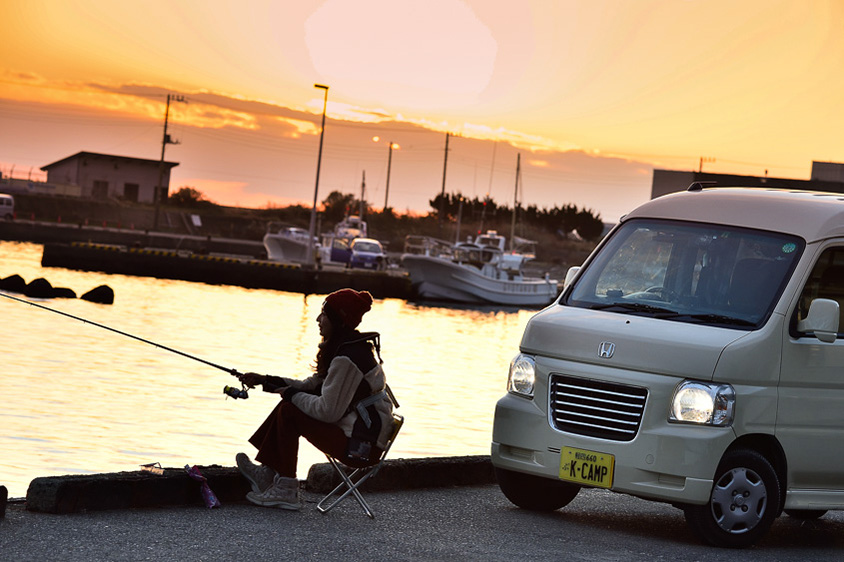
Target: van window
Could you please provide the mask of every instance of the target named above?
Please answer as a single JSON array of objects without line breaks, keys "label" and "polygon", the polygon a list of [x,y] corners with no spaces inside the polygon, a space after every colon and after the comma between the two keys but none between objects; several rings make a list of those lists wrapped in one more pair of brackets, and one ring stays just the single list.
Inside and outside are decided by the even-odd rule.
[{"label": "van window", "polygon": [[839,336],[844,330],[844,248],[839,247],[825,249],[813,268],[809,278],[801,294],[791,326],[793,335],[798,337],[806,334],[797,332],[796,327],[799,321],[805,319],[812,301],[818,298],[832,299],[838,302],[840,315],[839,326]]},{"label": "van window", "polygon": [[801,238],[777,233],[705,224],[642,219],[630,221],[621,226],[587,266],[560,304],[656,317],[669,320],[750,329],[761,326],[768,317],[805,246]]}]

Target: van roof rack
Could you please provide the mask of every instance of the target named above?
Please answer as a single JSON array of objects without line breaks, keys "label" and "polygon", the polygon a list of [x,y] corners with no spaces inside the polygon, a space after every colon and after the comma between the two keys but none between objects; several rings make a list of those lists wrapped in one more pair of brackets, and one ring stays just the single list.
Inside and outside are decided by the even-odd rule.
[{"label": "van roof rack", "polygon": [[715,185],[717,185],[717,181],[698,181],[691,183],[687,190],[691,192],[701,191],[705,187]]}]

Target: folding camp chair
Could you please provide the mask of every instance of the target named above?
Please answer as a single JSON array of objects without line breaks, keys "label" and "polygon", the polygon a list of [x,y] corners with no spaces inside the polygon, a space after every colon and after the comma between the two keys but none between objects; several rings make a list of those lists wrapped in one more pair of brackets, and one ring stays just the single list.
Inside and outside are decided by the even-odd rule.
[{"label": "folding camp chair", "polygon": [[[352,493],[368,517],[375,518],[369,505],[360,492],[359,488],[369,479],[375,476],[383,464],[390,449],[404,422],[404,416],[393,413],[393,424],[392,431],[385,449],[376,463],[367,467],[355,469],[348,475],[341,462],[326,453],[326,457],[341,479],[341,483],[322,499],[317,505],[317,509],[322,513],[326,513]],[[323,505],[344,488],[347,489],[328,505]]]}]

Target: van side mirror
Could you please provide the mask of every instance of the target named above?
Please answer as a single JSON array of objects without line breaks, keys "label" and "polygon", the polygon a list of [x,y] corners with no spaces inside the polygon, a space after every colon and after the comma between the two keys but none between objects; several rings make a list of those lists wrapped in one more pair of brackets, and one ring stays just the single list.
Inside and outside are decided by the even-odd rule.
[{"label": "van side mirror", "polygon": [[839,305],[837,301],[829,299],[819,298],[812,301],[806,318],[798,322],[798,331],[803,332],[813,332],[816,338],[823,342],[830,343],[835,342],[839,326]]},{"label": "van side mirror", "polygon": [[565,278],[564,283],[563,290],[565,290],[573,280],[581,268],[581,266],[573,266],[568,269]]}]

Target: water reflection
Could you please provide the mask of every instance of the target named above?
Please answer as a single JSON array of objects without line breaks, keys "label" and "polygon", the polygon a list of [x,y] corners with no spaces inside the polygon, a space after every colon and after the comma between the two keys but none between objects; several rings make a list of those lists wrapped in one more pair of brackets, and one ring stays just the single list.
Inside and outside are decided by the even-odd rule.
[{"label": "water reflection", "polygon": [[[8,487],[11,497],[24,496],[30,479],[40,475],[136,470],[139,464],[157,461],[171,467],[190,463],[232,465],[235,452],[255,453],[246,440],[273,407],[277,397],[254,390],[247,401],[226,399],[222,392],[223,385],[237,383],[227,373],[112,332],[0,297],[0,313],[4,326],[4,365],[0,377],[4,406],[0,411],[0,482]],[[115,290],[115,304],[102,306],[77,299],[42,301],[45,305],[182,351],[225,367],[300,378],[309,375],[319,338],[316,320],[324,296],[318,296],[85,272],[40,267],[41,245],[0,242],[0,278],[19,273],[27,281],[40,277],[81,294],[103,283]],[[494,404],[503,392],[508,364],[517,349],[523,328],[533,311],[425,306],[394,299],[376,300],[359,329],[380,331],[385,372],[408,422],[393,449],[392,457],[488,454]],[[325,460],[317,450],[307,445],[301,448],[299,476],[304,478],[310,465]]]}]

